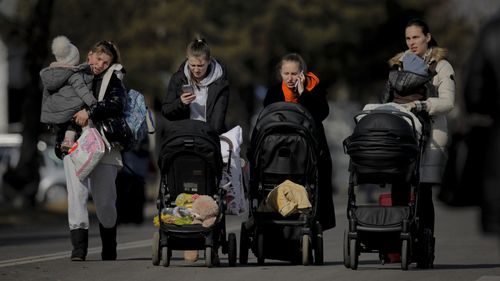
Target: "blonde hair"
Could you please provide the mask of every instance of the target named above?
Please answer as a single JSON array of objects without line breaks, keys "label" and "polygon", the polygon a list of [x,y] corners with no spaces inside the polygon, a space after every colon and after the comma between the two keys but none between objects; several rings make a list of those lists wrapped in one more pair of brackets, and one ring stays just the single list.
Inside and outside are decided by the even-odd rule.
[{"label": "blonde hair", "polygon": [[196,36],[188,45],[186,50],[187,56],[202,57],[206,60],[209,61],[211,60],[211,52],[209,47],[208,44],[205,39],[198,36]]}]

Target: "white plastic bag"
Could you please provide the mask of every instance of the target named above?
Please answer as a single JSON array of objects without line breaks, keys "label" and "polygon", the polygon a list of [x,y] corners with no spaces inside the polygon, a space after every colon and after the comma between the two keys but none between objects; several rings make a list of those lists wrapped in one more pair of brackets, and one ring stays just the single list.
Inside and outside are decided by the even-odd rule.
[{"label": "white plastic bag", "polygon": [[97,129],[89,127],[83,130],[81,135],[70,150],[69,155],[71,159],[75,166],[76,174],[81,181],[86,178],[98,163],[103,156],[105,152],[105,145],[101,136]]},{"label": "white plastic bag", "polygon": [[242,162],[240,156],[240,149],[242,142],[242,129],[239,125],[229,131],[221,135],[221,139],[220,143],[221,147],[221,152],[224,164],[222,181],[221,182],[221,187],[226,189],[227,193],[226,195],[227,207],[226,213],[229,214],[239,215],[246,212],[248,208],[244,188],[242,169]]}]

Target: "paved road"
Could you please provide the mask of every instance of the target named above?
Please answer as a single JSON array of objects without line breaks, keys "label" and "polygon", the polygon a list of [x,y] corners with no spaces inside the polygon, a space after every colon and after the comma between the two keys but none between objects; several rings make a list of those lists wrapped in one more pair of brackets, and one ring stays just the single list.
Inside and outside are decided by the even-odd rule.
[{"label": "paved road", "polygon": [[[435,268],[431,270],[420,270],[411,265],[410,270],[402,272],[399,264],[381,265],[378,261],[378,256],[374,254],[361,254],[359,269],[355,271],[345,268],[342,263],[342,239],[345,222],[345,195],[339,193],[336,197],[338,227],[325,233],[325,266],[312,266],[292,265],[286,262],[267,260],[265,266],[257,266],[255,257],[251,255],[247,266],[227,267],[226,256],[221,255],[222,266],[218,268],[205,268],[203,259],[193,263],[186,263],[180,256],[181,252],[175,252],[170,267],[152,266],[151,261],[151,237],[154,230],[149,218],[143,225],[120,225],[118,232],[119,249],[117,261],[100,262],[100,241],[95,218],[90,233],[90,248],[87,262],[69,262],[70,245],[65,214],[45,211],[0,212],[0,281],[13,280],[149,280],[229,280],[233,281],[253,280],[397,280],[465,280],[500,281],[499,247],[497,238],[481,235],[477,221],[479,211],[475,208],[449,208],[437,203],[437,224],[436,228],[437,242]],[[228,216],[228,231],[238,232],[242,217]],[[150,207],[147,214],[153,214],[154,210]]]}]

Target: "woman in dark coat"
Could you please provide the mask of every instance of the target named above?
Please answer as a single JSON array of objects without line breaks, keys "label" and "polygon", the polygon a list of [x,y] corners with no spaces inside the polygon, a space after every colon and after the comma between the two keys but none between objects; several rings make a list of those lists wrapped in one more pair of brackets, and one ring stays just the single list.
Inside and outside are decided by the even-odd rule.
[{"label": "woman in dark coat", "polygon": [[307,72],[307,68],[303,58],[298,54],[292,53],[284,56],[279,63],[277,68],[280,80],[280,82],[270,87],[264,100],[264,106],[277,102],[291,102],[300,104],[306,108],[312,115],[315,121],[318,133],[318,138],[320,146],[319,167],[318,171],[319,177],[319,188],[318,219],[324,231],[335,226],[335,215],[332,195],[333,191],[331,180],[332,174],[332,164],[329,150],[322,122],[329,114],[329,109],[326,97],[327,93],[320,81],[318,77],[311,72]]},{"label": "woman in dark coat", "polygon": [[162,106],[162,114],[167,120],[172,121],[187,119],[200,120],[209,123],[218,134],[226,133],[225,120],[228,105],[229,93],[229,84],[225,67],[211,56],[209,46],[204,39],[195,38],[187,47],[187,60],[182,64],[177,72],[173,74],[168,86],[167,93]]},{"label": "woman in dark coat", "polygon": [[[161,113],[168,121],[175,121],[188,119],[204,121],[208,124],[220,135],[226,132],[225,119],[228,107],[229,91],[229,85],[227,71],[224,65],[211,56],[211,51],[205,39],[200,38],[196,38],[188,44],[186,52],[187,59],[172,76],[167,89],[167,93],[163,101]],[[198,257],[198,251],[186,251],[184,255],[186,260],[195,261]]]}]

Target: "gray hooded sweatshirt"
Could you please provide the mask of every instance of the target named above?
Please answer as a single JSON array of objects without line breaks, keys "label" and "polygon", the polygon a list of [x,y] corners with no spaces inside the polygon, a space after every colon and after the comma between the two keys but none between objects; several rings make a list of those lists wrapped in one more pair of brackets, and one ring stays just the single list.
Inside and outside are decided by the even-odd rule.
[{"label": "gray hooded sweatshirt", "polygon": [[[212,59],[210,63],[210,71],[204,79],[194,86],[194,94],[196,95],[196,99],[190,104],[190,119],[197,120],[206,121],[206,106],[208,95],[208,86],[212,83],[218,79],[223,76],[223,71],[221,66],[216,60]],[[191,80],[190,73],[187,62],[184,67],[184,73],[190,82]]]}]

